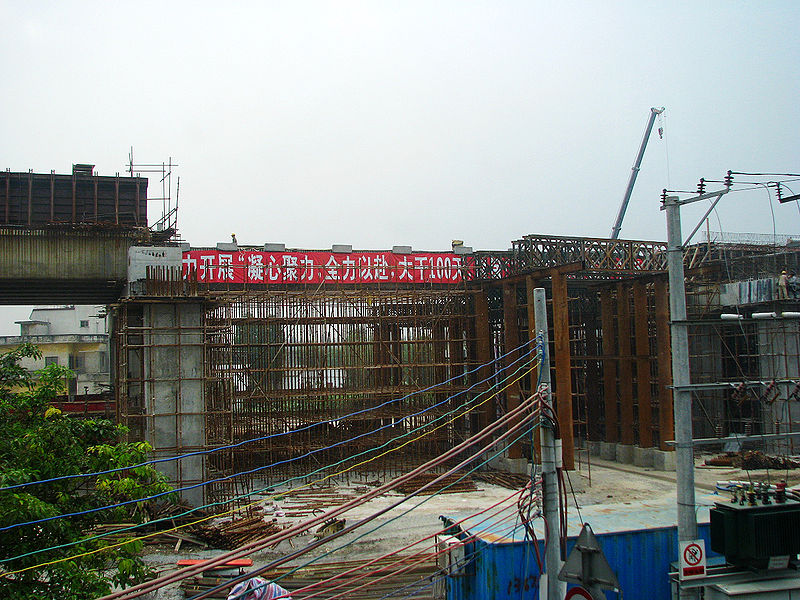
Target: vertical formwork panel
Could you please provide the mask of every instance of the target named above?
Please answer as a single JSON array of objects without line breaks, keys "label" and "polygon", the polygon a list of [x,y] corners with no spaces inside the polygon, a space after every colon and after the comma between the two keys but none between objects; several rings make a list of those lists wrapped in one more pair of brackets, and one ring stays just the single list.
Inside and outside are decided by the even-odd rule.
[{"label": "vertical formwork panel", "polygon": [[618,363],[616,359],[618,338],[615,326],[615,305],[613,291],[610,287],[603,287],[600,293],[603,360],[603,394],[604,416],[604,440],[609,443],[617,443],[619,439],[618,400],[619,394],[617,384],[617,375]]},{"label": "vertical formwork panel", "polygon": [[620,399],[620,442],[625,445],[634,445],[637,440],[635,425],[634,410],[631,336],[630,288],[628,284],[621,282],[617,286],[617,313],[619,381]]},{"label": "vertical formwork panel", "polygon": [[646,282],[637,281],[633,283],[635,349],[636,355],[636,384],[638,416],[639,446],[643,448],[652,447],[653,441],[651,383],[649,317]]},{"label": "vertical formwork panel", "polygon": [[570,470],[574,469],[574,443],[572,393],[572,368],[570,352],[569,309],[569,303],[566,276],[561,273],[555,273],[552,278],[553,318],[553,325],[555,380],[555,401],[561,435],[563,464],[566,469]]},{"label": "vertical formwork panel", "polygon": [[[671,360],[666,360],[655,360],[659,393],[658,394],[659,435],[660,449],[664,451],[673,449],[665,443],[674,439],[674,420],[672,391],[669,387],[672,382]],[[671,348],[669,302],[667,284],[663,278],[657,278],[654,285],[655,321],[657,357],[671,357]]]}]

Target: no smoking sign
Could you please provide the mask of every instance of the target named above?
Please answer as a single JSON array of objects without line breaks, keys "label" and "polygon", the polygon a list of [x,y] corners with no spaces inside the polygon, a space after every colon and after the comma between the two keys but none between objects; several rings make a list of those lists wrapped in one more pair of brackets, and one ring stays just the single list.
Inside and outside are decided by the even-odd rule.
[{"label": "no smoking sign", "polygon": [[690,541],[680,542],[679,548],[680,558],[679,576],[681,580],[695,579],[704,577],[706,574],[706,566],[705,543],[703,539]]}]

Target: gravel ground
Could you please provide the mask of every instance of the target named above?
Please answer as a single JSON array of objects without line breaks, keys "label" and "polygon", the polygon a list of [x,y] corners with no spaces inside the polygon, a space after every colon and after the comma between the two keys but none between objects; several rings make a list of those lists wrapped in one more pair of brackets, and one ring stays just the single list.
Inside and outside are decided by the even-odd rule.
[{"label": "gravel ground", "polygon": [[[479,491],[417,498],[389,511],[363,528],[345,535],[304,555],[303,563],[314,557],[323,562],[333,562],[373,558],[434,533],[442,527],[438,516],[476,512],[510,495],[513,491],[477,481]],[[644,500],[667,504],[675,500],[675,473],[619,464],[592,457],[591,466],[584,463],[569,476],[575,496],[569,503],[577,502],[579,506],[629,504]],[[790,486],[800,484],[800,473],[794,472],[756,471],[747,472],[734,468],[701,466],[705,456],[699,456],[697,462],[695,481],[698,495],[709,494],[719,480],[776,481],[785,477]],[[145,560],[161,573],[174,569],[179,558],[209,558],[220,554],[222,550],[201,550],[188,543],[176,554],[171,546],[147,547]],[[292,552],[314,540],[313,535],[307,534],[282,543],[276,548],[250,555],[256,565],[262,565]],[[349,525],[398,500],[402,496],[391,493],[379,497],[348,512],[345,516]],[[175,585],[144,597],[150,600],[183,600],[183,593]],[[282,518],[281,522],[301,522],[309,517]],[[353,488],[342,485],[339,490],[353,492]],[[404,514],[413,505],[413,510]]]}]

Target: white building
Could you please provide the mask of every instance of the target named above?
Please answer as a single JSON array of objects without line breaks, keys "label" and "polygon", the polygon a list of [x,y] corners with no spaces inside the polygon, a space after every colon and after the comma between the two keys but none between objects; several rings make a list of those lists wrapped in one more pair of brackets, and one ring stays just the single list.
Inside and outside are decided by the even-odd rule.
[{"label": "white building", "polygon": [[68,393],[71,397],[83,394],[99,394],[110,389],[109,349],[109,338],[104,306],[63,305],[59,306],[40,306],[33,309],[28,320],[15,322],[20,325],[20,336],[0,336],[0,353],[14,348],[25,342],[31,342],[42,351],[42,360],[24,360],[22,365],[31,370],[38,370],[50,364],[57,364],[68,367],[76,373],[76,378],[69,380]]}]

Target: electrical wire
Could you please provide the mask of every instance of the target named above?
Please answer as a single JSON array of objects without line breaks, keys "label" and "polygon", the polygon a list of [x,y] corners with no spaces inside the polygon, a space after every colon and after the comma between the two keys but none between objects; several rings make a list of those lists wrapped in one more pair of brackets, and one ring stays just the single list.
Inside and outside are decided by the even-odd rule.
[{"label": "electrical wire", "polygon": [[[149,465],[173,461],[195,456],[207,455],[224,450],[231,450],[256,441],[263,441],[277,437],[305,431],[320,424],[312,422],[312,424],[292,430],[249,439],[239,442],[206,450],[198,451],[146,461],[124,467],[93,472],[65,475],[52,478],[0,487],[0,491],[12,490],[33,485],[56,482],[70,479],[111,474]],[[393,403],[408,400],[416,395],[431,391],[454,380],[474,373],[520,350],[529,344],[533,340],[528,340],[515,348],[496,358],[446,380],[396,399],[392,399],[372,407],[359,410],[337,418],[339,420],[350,418],[381,408]],[[532,348],[526,355],[534,351]]]},{"label": "electrical wire", "polygon": [[[437,477],[401,499],[363,519],[355,524],[344,528],[326,539],[338,537],[376,518],[422,492],[447,476],[462,468],[486,452],[487,448],[514,434],[525,424],[514,420],[532,407],[533,396],[479,432],[433,459],[383,485],[371,490],[352,500],[304,523],[296,525],[277,533],[244,545],[238,549],[224,553],[195,565],[181,569],[172,574],[161,577],[103,597],[102,600],[112,600],[116,598],[134,598],[167,584],[199,573],[236,557],[246,556],[338,516],[361,504],[390,490],[448,461],[470,447],[483,442],[501,428],[508,427],[495,441],[490,441],[486,447],[482,447],[475,453]],[[319,540],[306,547],[307,551],[322,544],[325,540]],[[293,556],[279,559],[284,562]]]},{"label": "electrical wire", "polygon": [[[225,502],[218,502],[188,510],[183,513],[140,524],[125,528],[110,531],[91,537],[58,546],[54,546],[33,551],[13,557],[1,560],[0,563],[8,562],[50,550],[60,549],[81,543],[85,543],[106,536],[138,528],[146,524],[152,524],[182,517],[201,509],[227,503]],[[283,485],[297,479],[303,479],[309,476],[331,468],[368,453],[385,447],[397,440],[412,434],[461,409],[463,406],[452,410],[431,421],[383,443],[379,446],[362,452],[329,465],[323,466],[302,476],[295,476],[277,485]],[[174,527],[163,531],[157,531],[116,545],[118,546],[133,540],[145,539],[166,532],[175,531],[183,527],[187,527],[218,517],[233,513],[247,508],[262,501],[258,501],[224,512],[208,516],[193,522]],[[471,410],[488,402],[493,396],[489,396],[479,403],[467,409],[453,419],[449,420],[446,424],[462,416]],[[259,493],[270,488],[262,488],[234,498],[233,501]],[[330,478],[329,476],[306,484],[294,489],[302,489]],[[359,465],[355,465],[339,471],[333,475],[338,475],[353,469]],[[528,373],[523,374],[500,390],[502,391],[526,375]],[[419,439],[443,426],[441,425],[415,439]],[[527,366],[527,364],[516,369],[515,374]],[[514,374],[501,381],[505,381],[511,378]],[[282,494],[276,493],[272,498]],[[484,391],[487,395],[491,390]],[[475,400],[480,397],[479,393]],[[378,457],[373,457],[370,461]]]},{"label": "electrical wire", "polygon": [[[399,575],[424,562],[432,558],[450,551],[447,549],[443,549],[431,554],[426,554],[420,559],[404,568],[363,584],[354,588],[348,589],[332,596],[328,596],[326,600],[336,600],[352,593]],[[304,600],[316,597],[323,593],[333,591],[346,585],[352,582],[351,581],[304,596]],[[379,573],[388,569],[392,564],[357,577],[355,580],[364,579],[370,575]],[[500,529],[500,532],[505,533],[509,532],[513,534],[518,528],[514,523],[511,528],[504,529]],[[476,539],[478,534],[472,534],[464,543],[470,543]],[[501,524],[513,516],[513,514],[505,518],[500,520],[497,525]],[[304,589],[315,586],[317,584],[311,584]],[[277,598],[287,598],[287,595],[276,597]],[[294,590],[292,594],[302,590]],[[396,565],[402,562],[397,561]]]},{"label": "electrical wire", "polygon": [[[373,533],[387,524],[408,514],[441,493],[448,488],[458,483],[470,474],[483,466],[504,452],[506,448],[502,448],[495,453],[457,479],[403,512],[357,537],[335,550],[339,550],[353,544],[360,539]],[[307,547],[255,570],[195,596],[191,600],[196,600],[236,584],[249,578],[263,573],[276,566],[305,553],[317,546],[323,544],[322,540]],[[326,555],[315,558],[297,567],[293,568],[275,580],[277,581],[319,560]],[[360,523],[357,523],[335,534],[336,538],[343,535],[348,531],[359,527]],[[530,431],[526,431],[508,444],[511,444],[527,436]],[[530,429],[535,429],[539,425],[535,423]],[[332,535],[325,539],[330,540]]]},{"label": "electrical wire", "polygon": [[[114,544],[91,550],[75,555],[37,564],[13,571],[8,571],[2,575],[5,577],[37,568],[80,558],[110,549],[122,546],[132,541],[136,541],[146,539],[167,532],[176,531],[179,529],[190,526],[242,510],[259,503],[264,500],[260,499],[258,501],[220,513],[207,516],[203,518],[168,529],[133,538]],[[467,410],[449,420],[445,423],[438,426],[430,431],[404,443],[396,448],[393,448],[371,458],[351,466],[338,472],[327,475],[326,476],[298,487],[297,489],[303,489],[331,478],[353,469],[392,452],[399,450],[409,444],[420,439],[445,425],[450,423],[464,415],[472,409]],[[487,429],[493,431],[497,428],[497,424],[505,422],[505,417],[497,421]],[[500,390],[501,391],[512,385],[527,374],[527,371]],[[491,399],[491,395],[479,404],[483,404]],[[315,519],[309,527],[318,523],[318,519]],[[514,411],[515,415],[522,405]],[[396,484],[399,480],[395,479],[392,483]],[[457,448],[459,448],[466,442],[462,442]],[[281,494],[275,494],[273,497]],[[26,556],[34,553],[28,553]],[[365,451],[362,455],[369,451]]]},{"label": "electrical wire", "polygon": [[[329,592],[388,569],[393,566],[407,562],[410,558],[423,557],[420,561],[411,564],[412,567],[450,550],[449,548],[432,554],[424,551],[436,547],[438,543],[428,545],[411,555],[404,555],[394,562],[377,569],[372,570],[350,579],[346,582],[332,587],[325,587],[326,583],[330,583],[391,557],[431,539],[444,534],[450,529],[487,512],[506,502],[515,496],[520,494],[525,490],[519,490],[505,498],[438,531],[390,552],[369,560],[365,563],[334,575],[330,577],[294,590],[290,593],[295,594],[309,591],[318,588],[324,587],[326,589],[304,596],[304,600],[309,600],[324,592]],[[491,519],[508,510],[507,506],[501,508],[471,525],[475,527]],[[312,562],[309,562],[272,580],[276,582],[285,578],[298,569],[303,568]],[[513,515],[509,515],[497,521],[493,521],[494,525],[502,524]],[[471,534],[467,540],[460,540],[463,545],[476,538],[478,534]],[[347,546],[345,545],[325,554],[327,556]],[[390,573],[389,577],[402,573],[402,571]],[[361,588],[347,590],[349,594]],[[230,585],[227,581],[220,590]],[[374,531],[386,524],[382,524],[371,531]],[[370,582],[371,585],[385,578]],[[249,573],[243,577],[252,577]],[[193,600],[196,596],[188,600]]]},{"label": "electrical wire", "polygon": [[[356,439],[372,434],[384,428],[395,426],[396,424],[389,423],[371,432],[366,432],[355,437],[347,439],[325,447],[310,451],[306,454],[294,457],[290,459],[263,466],[195,484],[141,498],[124,501],[113,504],[70,513],[65,513],[31,521],[17,523],[6,526],[0,528],[0,532],[28,525],[32,525],[70,517],[81,516],[104,510],[116,508],[156,499],[176,493],[198,488],[262,470],[304,458],[314,453],[325,451],[337,446],[349,443]],[[400,423],[408,418],[418,416],[452,400],[459,395],[472,389],[491,378],[487,378],[481,382],[477,382],[468,388],[457,393],[436,404],[428,407],[417,413],[399,419]],[[389,443],[403,437],[404,434],[391,439]],[[524,357],[534,351],[529,351]]]}]

